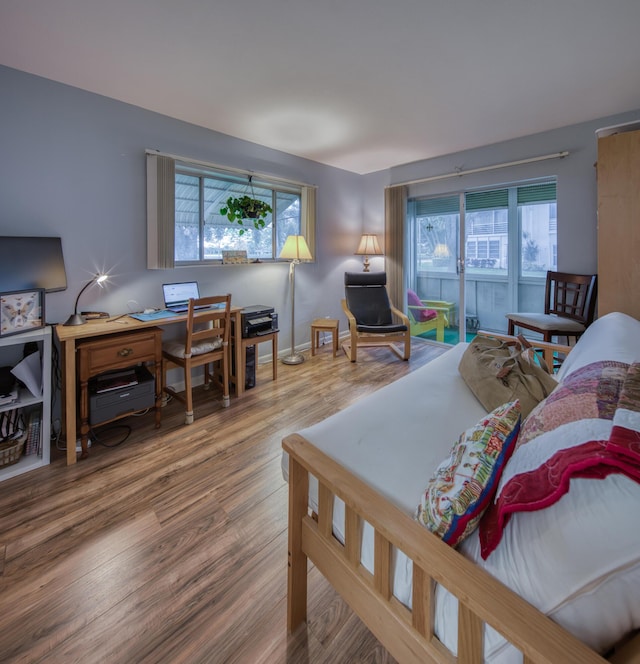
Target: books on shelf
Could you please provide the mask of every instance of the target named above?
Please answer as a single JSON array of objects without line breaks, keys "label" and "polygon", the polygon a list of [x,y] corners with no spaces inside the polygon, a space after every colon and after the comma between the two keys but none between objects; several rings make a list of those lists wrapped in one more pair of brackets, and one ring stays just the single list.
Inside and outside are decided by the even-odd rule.
[{"label": "books on shelf", "polygon": [[18,400],[18,387],[16,384],[7,395],[0,397],[0,406],[10,404]]},{"label": "books on shelf", "polygon": [[138,384],[138,379],[135,369],[129,369],[127,370],[119,371],[102,374],[96,377],[95,381],[96,389],[96,393],[102,393],[127,387],[133,386]]}]

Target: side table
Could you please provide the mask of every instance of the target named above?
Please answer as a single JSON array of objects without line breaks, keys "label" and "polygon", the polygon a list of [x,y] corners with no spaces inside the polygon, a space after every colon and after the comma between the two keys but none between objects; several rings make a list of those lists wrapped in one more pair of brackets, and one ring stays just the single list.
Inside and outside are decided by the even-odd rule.
[{"label": "side table", "polygon": [[242,351],[242,361],[236,371],[236,380],[240,381],[243,387],[245,383],[246,371],[245,361],[246,357],[246,350],[247,346],[256,345],[256,366],[258,360],[257,345],[262,342],[272,341],[272,377],[274,381],[277,379],[278,329],[266,334],[259,335],[252,337],[244,337],[234,342],[240,343]]},{"label": "side table", "polygon": [[330,332],[332,336],[333,357],[336,357],[338,348],[339,326],[339,319],[322,318],[312,320],[311,329],[311,352],[312,356],[315,355],[315,351],[319,346],[319,336],[321,331]]}]

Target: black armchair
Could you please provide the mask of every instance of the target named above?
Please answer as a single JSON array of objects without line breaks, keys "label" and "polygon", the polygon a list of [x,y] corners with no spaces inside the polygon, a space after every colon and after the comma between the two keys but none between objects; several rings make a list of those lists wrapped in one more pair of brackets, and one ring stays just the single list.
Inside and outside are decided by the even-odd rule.
[{"label": "black armchair", "polygon": [[[345,275],[345,298],[342,302],[343,310],[347,318],[350,336],[341,346],[352,363],[357,361],[357,347],[378,346],[387,346],[403,360],[408,360],[410,356],[410,326],[408,317],[390,302],[386,286],[386,272],[374,273],[347,273]],[[394,324],[394,316],[402,322]],[[396,344],[403,344],[402,351]]]}]

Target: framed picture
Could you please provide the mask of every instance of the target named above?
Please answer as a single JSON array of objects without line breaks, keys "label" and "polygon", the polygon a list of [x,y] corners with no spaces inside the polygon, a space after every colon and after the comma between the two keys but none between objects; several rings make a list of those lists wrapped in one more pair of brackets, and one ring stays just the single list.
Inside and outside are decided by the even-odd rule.
[{"label": "framed picture", "polygon": [[223,264],[247,264],[248,262],[247,254],[246,250],[222,250],[222,260]]},{"label": "framed picture", "polygon": [[16,334],[45,327],[44,301],[44,289],[35,289],[0,293],[0,337]]}]

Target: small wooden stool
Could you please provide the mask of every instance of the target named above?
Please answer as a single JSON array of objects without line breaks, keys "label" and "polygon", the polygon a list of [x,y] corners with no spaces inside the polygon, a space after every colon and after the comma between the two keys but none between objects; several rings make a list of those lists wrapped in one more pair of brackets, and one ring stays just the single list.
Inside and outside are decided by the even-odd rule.
[{"label": "small wooden stool", "polygon": [[312,356],[315,355],[315,351],[319,346],[319,336],[321,331],[331,332],[333,349],[333,357],[336,357],[338,347],[339,325],[339,320],[337,319],[324,318],[314,319],[311,325],[311,352]]}]

